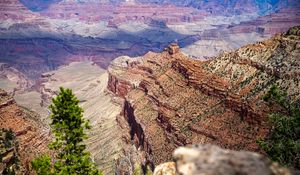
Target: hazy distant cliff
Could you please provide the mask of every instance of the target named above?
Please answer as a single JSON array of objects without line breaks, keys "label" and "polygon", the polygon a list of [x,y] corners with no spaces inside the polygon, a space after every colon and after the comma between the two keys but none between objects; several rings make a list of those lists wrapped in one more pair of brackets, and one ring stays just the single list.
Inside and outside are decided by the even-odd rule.
[{"label": "hazy distant cliff", "polygon": [[61,2],[59,1],[68,2],[73,2],[81,4],[84,3],[108,3],[117,5],[121,3],[130,2],[131,4],[138,3],[142,3],[146,4],[150,3],[157,4],[173,4],[179,6],[191,7],[207,11],[213,13],[223,13],[229,15],[237,15],[241,13],[245,12],[249,10],[255,10],[259,15],[263,15],[267,13],[273,12],[280,9],[280,8],[292,6],[300,2],[296,0],[282,0],[284,1],[276,0],[271,1],[265,0],[244,0],[246,1],[231,0],[227,1],[223,0],[208,1],[182,0],[130,0],[132,1],[124,0],[61,0],[41,1],[33,0],[35,1],[29,0],[20,0],[23,4],[33,11],[37,11],[42,10],[48,8],[51,4]]}]

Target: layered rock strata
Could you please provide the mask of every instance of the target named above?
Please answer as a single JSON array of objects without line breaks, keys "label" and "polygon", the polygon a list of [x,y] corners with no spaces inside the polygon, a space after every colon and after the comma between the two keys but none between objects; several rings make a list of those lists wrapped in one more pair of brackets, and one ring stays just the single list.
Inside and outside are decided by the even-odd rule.
[{"label": "layered rock strata", "polygon": [[126,57],[117,58],[109,68],[109,80],[108,89],[125,100],[123,107],[123,117],[127,120],[129,127],[129,133],[124,137],[133,141],[137,148],[144,151],[146,162],[156,165],[167,160],[171,160],[171,153],[176,147],[194,143],[210,143],[219,145],[224,148],[239,150],[261,151],[255,141],[266,136],[269,131],[269,125],[267,121],[267,113],[271,111],[261,99],[273,84],[277,84],[287,92],[294,100],[299,99],[299,80],[298,59],[300,55],[299,48],[300,36],[298,35],[299,27],[294,27],[284,34],[279,34],[268,40],[243,47],[233,52],[222,54],[210,61],[203,61],[191,60],[179,51],[172,52],[172,46],[161,53],[150,52],[140,58],[130,59]]},{"label": "layered rock strata", "polygon": [[[13,98],[4,91],[0,90],[0,129],[11,130],[16,136],[16,140],[19,144],[18,155],[20,161],[20,165],[24,174],[28,174],[30,171],[29,166],[30,168],[30,162],[37,156],[48,152],[47,144],[48,144],[51,137],[50,135],[49,128],[43,125],[39,118],[37,114],[20,107],[16,103]],[[8,154],[12,154],[15,152],[11,152]]]}]

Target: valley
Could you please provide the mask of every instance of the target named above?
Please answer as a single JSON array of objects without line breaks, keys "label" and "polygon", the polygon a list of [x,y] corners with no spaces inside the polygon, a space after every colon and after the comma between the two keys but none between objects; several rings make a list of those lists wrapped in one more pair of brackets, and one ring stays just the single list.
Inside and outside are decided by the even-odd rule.
[{"label": "valley", "polygon": [[0,126],[5,129],[12,128],[20,142],[20,151],[27,150],[20,155],[21,163],[25,166],[24,171],[29,172],[29,162],[38,154],[49,153],[46,146],[51,138],[49,127],[49,105],[61,86],[72,89],[80,101],[79,105],[84,109],[84,117],[90,121],[92,128],[88,133],[89,138],[85,143],[93,161],[106,174],[131,173],[141,166],[153,169],[161,163],[172,160],[172,153],[177,147],[194,144],[214,144],[226,149],[251,151],[266,154],[256,143],[257,139],[267,137],[271,127],[266,116],[274,110],[263,103],[262,98],[274,83],[286,90],[291,100],[298,101],[300,96],[299,89],[300,25],[300,2],[295,0],[273,2],[247,0],[242,3],[238,1],[213,1],[133,0],[129,1],[117,0],[55,0],[51,1],[1,0],[0,5]]},{"label": "valley", "polygon": [[177,6],[170,4],[161,5],[138,3],[105,4],[101,3],[78,3],[71,1],[63,1],[51,4],[48,8],[37,11],[31,11],[18,0],[8,1],[1,1],[0,18],[0,61],[6,63],[20,71],[30,79],[37,80],[42,73],[56,69],[60,66],[68,64],[74,61],[92,61],[101,67],[105,69],[114,58],[124,55],[133,56],[140,56],[150,51],[160,52],[172,42],[178,42],[183,52],[197,59],[207,59],[223,51],[234,50],[244,45],[268,38],[276,33],[286,31],[289,27],[299,24],[299,5],[285,7],[275,13],[271,10],[268,15],[259,16],[254,8],[252,12],[246,11],[237,15],[230,13],[226,16],[211,14],[204,10],[187,7]]}]

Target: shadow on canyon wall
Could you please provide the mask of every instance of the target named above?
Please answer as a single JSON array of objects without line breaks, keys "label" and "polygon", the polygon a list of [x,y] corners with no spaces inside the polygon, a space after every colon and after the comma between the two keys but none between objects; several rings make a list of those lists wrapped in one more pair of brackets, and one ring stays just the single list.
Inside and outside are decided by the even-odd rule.
[{"label": "shadow on canyon wall", "polygon": [[22,4],[32,11],[40,11],[48,8],[51,4],[56,3],[61,1],[63,0],[19,0]]},{"label": "shadow on canyon wall", "polygon": [[196,35],[183,35],[164,26],[160,28],[148,29],[139,32],[131,33],[121,30],[99,37],[86,37],[75,34],[58,34],[44,33],[40,31],[35,31],[30,34],[26,33],[22,34],[15,31],[11,28],[1,36],[0,34],[0,62],[7,63],[24,73],[30,78],[33,79],[39,78],[41,73],[55,69],[60,66],[75,61],[83,61],[87,60],[96,62],[101,68],[106,68],[113,59],[122,55],[127,55],[133,57],[143,55],[149,51],[159,52],[161,51],[172,42],[176,41],[183,47],[191,44],[198,40]]}]

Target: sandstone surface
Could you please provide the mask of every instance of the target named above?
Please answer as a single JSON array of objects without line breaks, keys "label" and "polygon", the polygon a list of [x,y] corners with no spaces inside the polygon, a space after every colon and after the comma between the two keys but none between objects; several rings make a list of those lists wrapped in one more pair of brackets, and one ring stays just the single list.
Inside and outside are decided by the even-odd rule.
[{"label": "sandstone surface", "polygon": [[268,40],[245,46],[235,51],[222,54],[210,61],[203,61],[191,60],[179,51],[172,54],[168,51],[173,48],[168,48],[162,53],[156,53],[150,52],[140,58],[130,59],[126,57],[117,58],[108,69],[109,75],[108,89],[125,100],[123,107],[123,117],[127,120],[130,131],[127,136],[127,140],[131,140],[139,149],[144,151],[144,157],[151,166],[170,160],[172,151],[179,146],[196,143],[209,143],[218,145],[224,148],[238,150],[261,151],[256,143],[257,139],[265,137],[269,131],[269,126],[267,118],[267,114],[271,111],[262,100],[263,96],[274,83],[286,90],[291,99],[299,100],[299,71],[298,67],[299,49],[299,27],[294,27],[284,34],[279,34]]}]

